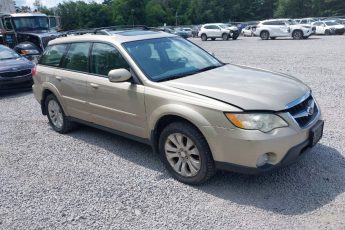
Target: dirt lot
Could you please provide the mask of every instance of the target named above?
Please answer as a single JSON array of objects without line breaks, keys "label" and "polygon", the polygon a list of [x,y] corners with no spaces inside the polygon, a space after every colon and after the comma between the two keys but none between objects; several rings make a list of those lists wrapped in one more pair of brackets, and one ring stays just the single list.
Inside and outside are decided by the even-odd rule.
[{"label": "dirt lot", "polygon": [[262,41],[257,38],[240,38],[235,41],[214,41],[202,42],[198,39],[190,39],[195,43],[212,52],[222,61],[268,69],[291,74],[306,82],[313,90],[314,95],[321,107],[326,123],[324,137],[311,153],[298,163],[270,174],[259,176],[248,176],[230,173],[219,173],[206,185],[195,187],[184,185],[172,179],[149,147],[105,132],[83,126],[68,135],[59,135],[50,128],[31,92],[26,92],[0,95],[0,229],[206,229],[341,229],[345,229],[345,124],[344,120],[345,108],[345,36],[314,36],[307,40],[296,41],[278,39],[274,41]]}]

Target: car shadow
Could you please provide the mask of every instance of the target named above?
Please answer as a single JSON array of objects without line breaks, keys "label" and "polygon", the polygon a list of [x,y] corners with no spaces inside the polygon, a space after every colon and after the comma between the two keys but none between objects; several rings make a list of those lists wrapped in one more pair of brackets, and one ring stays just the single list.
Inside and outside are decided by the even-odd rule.
[{"label": "car shadow", "polygon": [[[219,198],[225,201],[232,202],[241,205],[252,206],[284,215],[297,215],[313,211],[329,203],[339,195],[345,192],[345,158],[335,149],[318,143],[313,150],[297,163],[264,175],[244,175],[227,172],[219,172],[206,184],[199,186],[195,186],[195,189]],[[143,144],[112,134],[99,130],[85,126],[79,126],[81,128],[67,135],[106,150],[134,163],[156,171],[161,173],[158,179],[163,180],[169,179],[170,177],[160,161],[158,154],[154,154],[150,146]]]},{"label": "car shadow", "polygon": [[0,100],[6,98],[20,97],[28,95],[32,93],[32,89],[21,89],[19,90],[3,91],[0,90]]},{"label": "car shadow", "polygon": [[[300,41],[315,40],[319,40],[323,38],[320,37],[310,37],[306,39],[301,39],[297,40],[299,39],[287,38],[277,38],[273,40],[271,39],[268,40],[271,41]],[[266,40],[261,40],[263,41],[264,41]],[[260,40],[262,39],[258,39]]]}]

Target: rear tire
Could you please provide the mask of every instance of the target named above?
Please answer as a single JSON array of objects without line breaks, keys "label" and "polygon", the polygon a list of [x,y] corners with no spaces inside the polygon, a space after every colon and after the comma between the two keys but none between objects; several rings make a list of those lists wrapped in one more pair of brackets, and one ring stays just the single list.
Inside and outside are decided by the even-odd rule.
[{"label": "rear tire", "polygon": [[207,41],[207,35],[206,34],[202,34],[201,37],[202,42],[203,41]]},{"label": "rear tire", "polygon": [[264,40],[268,40],[270,36],[269,32],[267,31],[262,31],[260,34],[261,39]]},{"label": "rear tire", "polygon": [[325,33],[325,35],[330,35],[330,30],[326,30]]},{"label": "rear tire", "polygon": [[75,123],[68,121],[67,117],[66,117],[61,105],[57,99],[54,95],[51,94],[46,97],[45,102],[45,107],[47,116],[50,124],[55,131],[62,134],[70,132],[75,126]]},{"label": "rear tire", "polygon": [[186,122],[174,122],[165,127],[159,138],[159,152],[163,162],[171,175],[177,180],[183,183],[195,185],[204,183],[214,175],[216,171],[214,162],[207,141],[197,128]]}]

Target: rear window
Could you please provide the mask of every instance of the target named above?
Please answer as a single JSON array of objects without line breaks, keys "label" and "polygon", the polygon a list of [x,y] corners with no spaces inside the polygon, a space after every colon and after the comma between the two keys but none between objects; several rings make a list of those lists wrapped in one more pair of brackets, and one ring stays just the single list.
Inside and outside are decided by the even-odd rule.
[{"label": "rear window", "polygon": [[39,64],[50,66],[59,67],[61,60],[66,50],[67,45],[66,44],[62,44],[58,45],[48,46],[45,52],[42,56],[40,60]]},{"label": "rear window", "polygon": [[84,72],[88,72],[88,59],[89,52],[91,45],[91,43],[72,43],[69,48],[68,52],[63,61],[62,66],[64,68],[72,70]]}]

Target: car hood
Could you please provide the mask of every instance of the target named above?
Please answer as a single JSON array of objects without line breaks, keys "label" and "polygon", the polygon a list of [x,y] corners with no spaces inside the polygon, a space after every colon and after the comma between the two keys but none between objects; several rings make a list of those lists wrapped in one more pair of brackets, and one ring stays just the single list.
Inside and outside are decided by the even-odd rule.
[{"label": "car hood", "polygon": [[33,63],[26,59],[27,58],[20,57],[16,59],[0,60],[0,73],[3,72],[21,70],[31,68],[33,67]]},{"label": "car hood", "polygon": [[226,65],[221,67],[186,77],[168,81],[161,83],[169,86],[219,100],[238,107],[244,110],[257,110],[280,111],[286,109],[287,104],[303,96],[310,91],[309,87],[304,84],[295,78],[281,74],[252,68],[232,65]]}]

